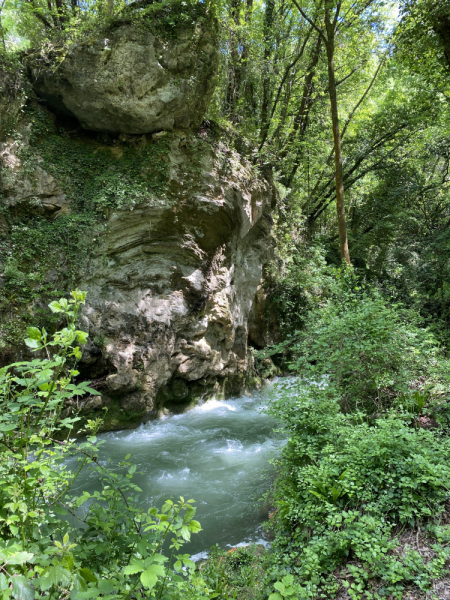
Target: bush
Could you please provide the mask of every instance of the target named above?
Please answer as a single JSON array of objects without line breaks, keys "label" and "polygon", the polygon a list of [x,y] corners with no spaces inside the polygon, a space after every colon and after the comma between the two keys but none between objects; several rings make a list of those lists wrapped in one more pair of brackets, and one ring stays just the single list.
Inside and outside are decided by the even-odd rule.
[{"label": "bush", "polygon": [[[95,435],[99,422],[89,422],[86,440],[77,443],[69,437],[78,416],[62,418],[63,403],[72,397],[98,393],[86,383],[75,383],[77,361],[81,356],[81,346],[86,343],[87,334],[76,327],[78,312],[85,300],[85,292],[74,291],[69,301],[63,298],[50,304],[51,311],[68,320],[66,327],[52,336],[34,327],[28,328],[27,347],[45,357],[16,363],[0,370],[0,598],[4,599],[31,600],[35,598],[71,599],[106,598],[110,599],[167,598],[204,598],[209,592],[201,576],[194,573],[195,566],[186,554],[178,555],[178,551],[191,534],[200,530],[192,500],[166,501],[161,510],[141,505],[139,497],[140,489],[131,481],[136,468],[125,456],[120,474],[107,471],[98,461],[98,442]],[[93,470],[101,488],[93,494],[71,495],[71,489],[80,472],[87,468]],[[66,460],[75,456],[80,464],[74,473],[66,467]],[[167,540],[171,561],[165,554]],[[77,522],[81,527],[74,528],[70,522]]]},{"label": "bush", "polygon": [[301,380],[292,380],[277,385],[277,397],[269,410],[280,419],[291,435],[284,452],[273,498],[277,507],[278,532],[277,543],[280,561],[290,566],[301,582],[299,598],[315,598],[320,590],[337,591],[336,583],[331,575],[343,561],[353,559],[360,567],[351,566],[352,584],[350,590],[352,598],[370,597],[370,582],[375,578],[382,578],[386,593],[400,596],[404,582],[414,582],[422,589],[429,587],[432,579],[442,573],[443,566],[450,553],[450,547],[438,544],[434,546],[436,557],[427,564],[415,550],[399,556],[392,553],[398,545],[395,538],[396,527],[413,527],[420,522],[439,518],[449,497],[450,471],[447,458],[450,450],[450,441],[437,435],[434,431],[411,427],[411,414],[391,411],[374,422],[367,422],[364,413],[345,414],[340,410],[339,395],[333,387],[305,385]]},{"label": "bush", "polygon": [[[334,596],[342,585],[346,585],[352,599],[366,598],[401,597],[405,585],[413,584],[424,590],[429,589],[433,579],[441,576],[450,554],[448,539],[438,526],[449,498],[450,470],[448,463],[450,440],[445,434],[448,421],[449,365],[429,333],[417,325],[414,318],[400,307],[387,304],[377,291],[358,285],[351,271],[338,272],[335,284],[325,306],[311,312],[304,330],[295,334],[286,345],[292,354],[291,368],[301,376],[277,384],[269,410],[289,433],[289,440],[278,464],[279,472],[273,494],[276,511],[272,520],[276,535],[272,580],[277,582],[271,600],[282,600],[285,589],[300,599]],[[413,529],[427,528],[431,559],[426,559],[417,550],[401,545],[397,535],[406,528]],[[283,567],[296,577],[283,584]],[[347,575],[338,575],[344,563]],[[439,529],[438,543],[431,539]]]},{"label": "bush", "polygon": [[367,410],[380,412],[402,397],[409,397],[417,388],[428,394],[436,392],[441,383],[449,384],[450,378],[449,364],[443,357],[432,335],[415,324],[416,316],[394,305],[388,305],[382,296],[374,289],[358,285],[351,272],[338,272],[333,292],[324,307],[310,312],[308,322],[304,330],[292,338],[290,347],[293,357],[289,368],[307,378],[320,380],[326,376],[339,393],[342,407],[347,411],[362,407]]}]

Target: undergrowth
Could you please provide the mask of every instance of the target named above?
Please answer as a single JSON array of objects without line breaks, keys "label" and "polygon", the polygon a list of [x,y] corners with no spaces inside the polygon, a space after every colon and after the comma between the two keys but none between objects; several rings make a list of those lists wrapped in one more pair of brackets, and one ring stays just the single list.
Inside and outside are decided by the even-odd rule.
[{"label": "undergrowth", "polygon": [[[276,535],[267,576],[276,582],[271,600],[286,598],[311,599],[333,597],[345,587],[351,599],[401,598],[407,585],[427,593],[435,580],[446,574],[450,553],[450,528],[447,524],[450,483],[449,452],[450,378],[448,361],[428,331],[421,328],[417,317],[398,306],[389,305],[375,290],[359,285],[353,273],[340,271],[323,307],[310,311],[305,327],[282,345],[296,377],[277,384],[270,410],[290,437],[278,464],[278,476],[270,497],[275,508],[270,525]],[[400,541],[401,534],[408,530],[426,532],[429,556]]]},{"label": "undergrowth", "polygon": [[[192,500],[166,501],[160,510],[142,503],[139,489],[132,480],[137,467],[129,462],[130,454],[121,463],[121,473],[111,472],[98,461],[99,442],[95,435],[100,423],[89,420],[85,432],[88,437],[77,443],[69,437],[78,419],[77,415],[63,417],[64,403],[72,398],[98,393],[85,382],[75,383],[78,372],[76,367],[88,334],[76,328],[79,311],[85,301],[85,293],[75,290],[69,300],[63,298],[50,304],[50,310],[66,324],[52,336],[44,329],[29,326],[25,343],[39,357],[9,365],[0,370],[0,593],[1,599],[32,600],[38,598],[84,600],[95,598],[131,600],[150,598],[178,600],[182,598],[205,599],[211,592],[187,555],[180,553],[181,546],[200,530]],[[86,491],[74,496],[72,488],[80,473],[87,468],[98,481],[100,489],[91,494]],[[74,457],[78,464],[72,471],[65,462]]]}]

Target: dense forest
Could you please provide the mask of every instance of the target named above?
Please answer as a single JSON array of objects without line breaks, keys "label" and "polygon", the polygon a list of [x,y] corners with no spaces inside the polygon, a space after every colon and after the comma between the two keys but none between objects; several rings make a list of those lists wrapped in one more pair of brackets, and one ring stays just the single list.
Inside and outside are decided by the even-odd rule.
[{"label": "dense forest", "polygon": [[[450,598],[450,585],[450,165],[450,1],[421,0],[200,0],[0,0],[0,121],[2,157],[24,141],[16,123],[31,119],[21,160],[36,163],[33,147],[39,149],[41,164],[73,182],[75,209],[55,220],[13,213],[0,195],[0,353],[4,367],[0,369],[0,593],[1,599],[207,599],[270,600]],[[53,130],[41,107],[47,97],[33,90],[29,76],[49,67],[53,74],[80,43],[90,48],[98,38],[108,51],[109,38],[123,25],[161,37],[161,52],[197,22],[204,22],[218,45],[215,86],[203,88],[212,98],[194,135],[218,139],[215,152],[242,156],[255,180],[264,177],[275,190],[269,260],[265,262],[262,283],[264,332],[252,343],[253,381],[289,374],[274,385],[267,411],[277,419],[289,439],[275,462],[276,478],[263,501],[271,507],[265,531],[272,541],[270,549],[241,548],[230,554],[217,547],[199,568],[181,548],[202,526],[195,518],[194,500],[168,500],[161,508],[148,507],[140,499],[132,456],[125,455],[120,470],[110,470],[98,459],[102,418],[65,410],[75,399],[101,395],[79,363],[89,339],[81,318],[88,296],[77,288],[77,267],[84,259],[87,232],[97,231],[115,210],[164,189],[166,138],[132,157],[139,138],[123,134],[125,170],[115,171],[100,153],[82,156],[81,142],[69,140],[76,118],[63,113]],[[99,491],[78,493],[71,491],[82,469],[90,469],[100,484]],[[62,260],[59,242],[67,254],[64,285],[43,275]],[[145,191],[138,180],[146,161],[154,161],[156,174]],[[22,336],[27,350],[18,360],[13,351]],[[100,143],[119,148],[107,133]],[[200,167],[194,164],[188,177],[199,177]],[[110,174],[95,179],[99,165]],[[194,98],[195,109],[200,115],[204,106]],[[3,175],[1,193],[10,185]]]}]

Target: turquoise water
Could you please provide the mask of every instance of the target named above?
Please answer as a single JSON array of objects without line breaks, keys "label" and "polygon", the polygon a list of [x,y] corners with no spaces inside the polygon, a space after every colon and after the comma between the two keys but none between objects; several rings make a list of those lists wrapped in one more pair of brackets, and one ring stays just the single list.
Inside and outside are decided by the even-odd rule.
[{"label": "turquoise water", "polygon": [[[268,489],[274,474],[268,460],[278,454],[285,439],[273,431],[276,424],[272,418],[262,412],[270,389],[263,392],[224,401],[210,400],[184,414],[169,416],[147,423],[132,431],[113,432],[101,435],[102,445],[100,461],[113,467],[131,453],[130,462],[137,464],[137,472],[133,481],[142,488],[145,499],[149,506],[161,506],[166,498],[196,499],[197,512],[196,519],[200,521],[203,529],[200,533],[192,536],[192,540],[183,551],[197,556],[217,543],[222,547],[263,541],[261,525],[267,518],[267,510],[257,501]],[[95,489],[95,481],[78,480],[77,489]]]}]

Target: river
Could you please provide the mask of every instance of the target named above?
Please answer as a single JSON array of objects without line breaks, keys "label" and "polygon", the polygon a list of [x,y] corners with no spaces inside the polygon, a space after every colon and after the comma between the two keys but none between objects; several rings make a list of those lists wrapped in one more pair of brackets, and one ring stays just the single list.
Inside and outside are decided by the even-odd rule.
[{"label": "river", "polygon": [[[196,499],[197,513],[195,518],[201,523],[202,529],[182,550],[199,559],[213,545],[217,543],[224,548],[242,543],[262,542],[261,523],[268,518],[267,511],[257,502],[267,490],[273,477],[269,459],[277,455],[285,439],[274,431],[276,422],[262,411],[270,392],[270,385],[263,392],[224,401],[209,400],[184,414],[168,416],[142,425],[138,429],[103,434],[99,437],[103,443],[99,459],[113,468],[130,453],[130,461],[137,465],[137,471],[133,481],[142,488],[145,499],[150,505],[161,507],[165,499],[183,497]],[[91,490],[95,488],[95,481],[87,482],[81,478],[75,488]]]}]

